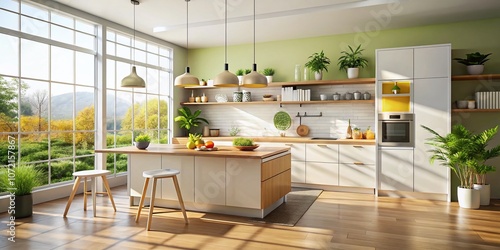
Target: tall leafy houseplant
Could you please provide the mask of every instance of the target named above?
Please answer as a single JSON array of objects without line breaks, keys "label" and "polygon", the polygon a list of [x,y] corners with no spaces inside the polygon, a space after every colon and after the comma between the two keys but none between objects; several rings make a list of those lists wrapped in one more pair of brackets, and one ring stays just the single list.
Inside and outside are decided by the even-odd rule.
[{"label": "tall leafy houseplant", "polygon": [[362,52],[365,49],[361,49],[361,44],[355,49],[354,49],[349,45],[348,44],[349,51],[342,51],[341,54],[343,55],[338,58],[338,62],[339,70],[343,70],[347,72],[348,74],[348,78],[357,78],[359,73],[359,68],[363,68],[368,65],[366,64],[368,63],[367,59],[363,58],[362,56]]},{"label": "tall leafy houseplant", "polygon": [[304,65],[308,68],[313,72],[315,73],[315,77],[317,81],[322,79],[322,72],[324,69],[327,73],[328,71],[327,67],[330,63],[330,58],[326,57],[323,51],[322,49],[322,51],[318,53],[314,53],[310,56],[309,57],[309,61]]},{"label": "tall leafy houseplant", "polygon": [[31,165],[21,165],[14,168],[0,168],[0,190],[9,192],[11,196],[15,196],[15,214],[10,214],[18,218],[22,218],[32,216],[32,207],[33,205],[32,192],[34,188],[43,184],[41,180],[43,179],[42,172]]},{"label": "tall leafy houseplant", "polygon": [[191,111],[188,107],[183,107],[179,109],[178,110],[178,116],[174,118],[174,121],[179,123],[179,127],[182,128],[186,129],[187,133],[187,134],[191,133],[191,129],[197,127],[203,122],[207,124],[209,124],[209,122],[204,118],[199,117],[200,113],[201,115],[201,110],[196,110],[193,114]]}]

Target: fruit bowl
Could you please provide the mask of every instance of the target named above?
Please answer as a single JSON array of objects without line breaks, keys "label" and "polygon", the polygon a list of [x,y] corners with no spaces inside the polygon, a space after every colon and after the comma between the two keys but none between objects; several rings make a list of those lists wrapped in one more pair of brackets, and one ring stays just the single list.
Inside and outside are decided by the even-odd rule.
[{"label": "fruit bowl", "polygon": [[242,151],[252,151],[260,146],[257,144],[250,146],[232,146]]}]

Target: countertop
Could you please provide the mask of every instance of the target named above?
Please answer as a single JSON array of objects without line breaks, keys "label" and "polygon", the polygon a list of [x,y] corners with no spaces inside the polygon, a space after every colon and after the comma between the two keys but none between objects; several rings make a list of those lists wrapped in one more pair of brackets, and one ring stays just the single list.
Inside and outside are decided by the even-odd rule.
[{"label": "countertop", "polygon": [[95,153],[112,153],[135,154],[169,154],[193,156],[223,157],[242,158],[257,158],[261,159],[282,153],[289,152],[289,147],[260,147],[252,151],[242,151],[230,146],[219,146],[217,151],[199,151],[192,149],[187,149],[185,145],[181,144],[151,144],[147,149],[143,150],[138,149],[134,146],[130,146],[117,148],[101,149],[96,149]]},{"label": "countertop", "polygon": [[[242,137],[253,139],[253,141],[257,143],[260,142],[270,142],[293,143],[301,143],[332,144],[336,144],[359,145],[375,145],[377,140],[371,139],[373,140],[363,139],[342,139],[330,140],[312,139],[313,137],[286,137],[275,136],[277,137],[269,136],[262,137],[256,136],[258,137],[250,136],[237,136],[235,137],[203,137],[204,140],[221,141],[231,141],[235,138]],[[173,144],[180,144],[184,145],[187,141],[187,137],[173,137]]]}]

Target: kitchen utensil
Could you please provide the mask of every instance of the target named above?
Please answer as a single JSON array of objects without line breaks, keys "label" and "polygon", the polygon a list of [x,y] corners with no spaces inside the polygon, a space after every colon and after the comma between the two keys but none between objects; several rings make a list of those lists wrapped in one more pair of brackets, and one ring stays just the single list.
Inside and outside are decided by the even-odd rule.
[{"label": "kitchen utensil", "polygon": [[298,126],[296,131],[299,136],[307,136],[309,133],[309,127],[306,125],[300,125]]},{"label": "kitchen utensil", "polygon": [[366,100],[370,100],[371,98],[371,94],[369,92],[365,92],[363,95],[363,99]]},{"label": "kitchen utensil", "polygon": [[242,99],[242,101],[245,102],[251,102],[251,92],[244,90],[243,89],[242,96],[243,94]]},{"label": "kitchen utensil", "polygon": [[360,100],[362,95],[361,96],[361,92],[357,91],[356,90],[353,94],[354,98],[354,100]]},{"label": "kitchen utensil", "polygon": [[337,92],[333,94],[333,100],[340,100],[340,94]]},{"label": "kitchen utensil", "polygon": [[240,91],[234,91],[233,94],[233,102],[242,102],[243,97],[243,93]]},{"label": "kitchen utensil", "polygon": [[353,98],[353,94],[349,92],[346,92],[345,96],[345,100],[352,100]]}]

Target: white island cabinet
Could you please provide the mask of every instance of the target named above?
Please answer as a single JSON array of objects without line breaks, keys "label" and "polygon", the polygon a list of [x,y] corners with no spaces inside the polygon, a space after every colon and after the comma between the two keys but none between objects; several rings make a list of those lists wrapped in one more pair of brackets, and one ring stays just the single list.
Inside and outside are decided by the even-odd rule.
[{"label": "white island cabinet", "polygon": [[[178,178],[186,209],[191,210],[262,218],[284,202],[284,198],[291,190],[291,155],[288,147],[260,147],[253,151],[240,151],[232,147],[221,146],[218,151],[198,151],[186,149],[185,145],[173,145],[151,145],[145,150],[140,150],[134,147],[128,147],[109,149],[96,149],[96,153],[123,153],[128,154],[128,185],[131,205],[137,205],[143,188],[144,179],[142,175],[143,171],[152,169],[169,168],[181,170]],[[178,208],[178,203],[172,181],[168,179],[159,180],[161,188],[157,189],[155,206]]]}]

